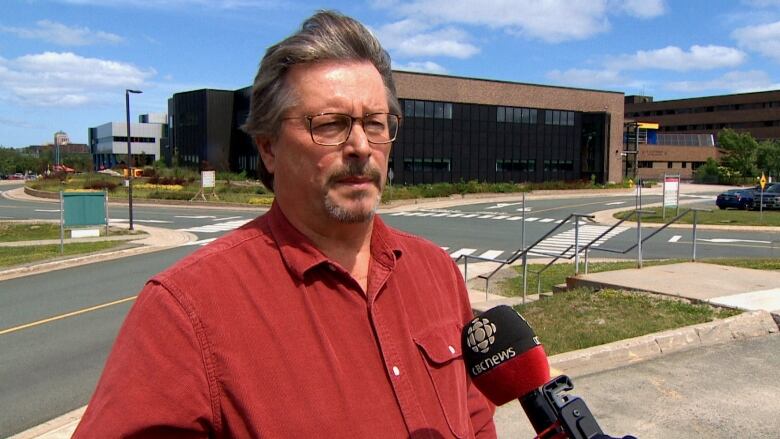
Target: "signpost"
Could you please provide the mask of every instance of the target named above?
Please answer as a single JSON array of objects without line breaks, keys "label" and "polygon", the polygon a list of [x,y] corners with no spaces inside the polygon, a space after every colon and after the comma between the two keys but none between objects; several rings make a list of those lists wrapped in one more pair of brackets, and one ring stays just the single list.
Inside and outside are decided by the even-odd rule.
[{"label": "signpost", "polygon": [[207,201],[205,194],[205,189],[210,188],[211,190],[211,194],[215,199],[219,200],[219,198],[215,191],[216,181],[215,175],[217,171],[211,170],[207,171],[201,171],[201,178],[202,184],[200,189],[190,201],[193,201],[200,196],[203,201]]},{"label": "signpost", "polygon": [[665,219],[666,207],[676,207],[676,214],[679,214],[679,201],[680,179],[680,175],[668,175],[664,174],[663,193],[663,211],[662,218]]},{"label": "signpost", "polygon": [[760,220],[763,221],[763,196],[765,185],[766,187],[767,180],[763,172],[762,173],[761,177],[759,181],[760,185],[760,197],[759,202],[760,216]]}]

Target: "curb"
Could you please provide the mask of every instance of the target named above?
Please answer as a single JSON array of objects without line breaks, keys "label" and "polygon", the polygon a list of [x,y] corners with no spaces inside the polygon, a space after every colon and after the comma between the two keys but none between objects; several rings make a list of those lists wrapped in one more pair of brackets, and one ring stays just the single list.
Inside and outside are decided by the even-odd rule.
[{"label": "curb", "polygon": [[70,439],[86,409],[86,405],[44,423],[10,437],[7,439]]},{"label": "curb", "polygon": [[[126,249],[95,253],[64,259],[27,265],[4,270],[0,270],[0,281],[8,280],[21,277],[83,265],[94,262],[111,260],[131,256],[155,252],[180,246],[197,240],[197,236],[188,232],[171,231],[171,230],[139,225],[138,229],[145,230],[149,235],[129,242],[139,246]],[[163,245],[160,242],[159,234],[164,234]]]},{"label": "curb", "polygon": [[780,332],[777,323],[768,311],[751,311],[724,319],[661,332],[615,342],[590,348],[560,354],[550,357],[550,365],[569,375],[580,376],[608,370],[651,359],[658,356],[690,349],[772,334]]}]

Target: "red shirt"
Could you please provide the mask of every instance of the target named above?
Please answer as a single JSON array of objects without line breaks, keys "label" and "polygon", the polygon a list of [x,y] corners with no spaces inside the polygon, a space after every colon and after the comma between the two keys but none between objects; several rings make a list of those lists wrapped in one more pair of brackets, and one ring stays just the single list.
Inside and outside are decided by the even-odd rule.
[{"label": "red shirt", "polygon": [[89,406],[74,436],[80,438],[158,437],[389,438],[495,437],[492,407],[468,380],[461,354],[460,329],[473,316],[461,275],[449,256],[430,242],[389,228],[378,217],[374,220],[367,294],[342,267],[330,260],[289,223],[276,205],[265,215],[187,257],[149,281],[124,322]]}]

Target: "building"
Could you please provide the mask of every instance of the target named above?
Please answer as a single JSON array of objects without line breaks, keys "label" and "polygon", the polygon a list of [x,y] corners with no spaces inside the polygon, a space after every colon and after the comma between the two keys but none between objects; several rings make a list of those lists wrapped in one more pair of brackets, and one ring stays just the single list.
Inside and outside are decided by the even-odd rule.
[{"label": "building", "polygon": [[[404,119],[389,159],[396,185],[477,180],[491,182],[534,182],[554,180],[575,180],[618,181],[622,180],[623,121],[624,99],[623,93],[397,71],[393,73]],[[250,138],[239,129],[248,114],[250,87],[237,90],[198,90],[174,94],[168,101],[171,154],[166,160],[199,167],[206,162],[219,169],[256,175],[258,155]]]},{"label": "building", "polygon": [[[95,127],[89,128],[88,133],[90,151],[92,155],[94,169],[101,169],[110,168],[121,163],[126,163],[128,149],[127,138],[127,122],[110,122]],[[132,166],[141,167],[162,159],[164,150],[167,146],[167,124],[163,123],[131,123],[130,127],[132,162]],[[139,115],[139,121],[149,120],[149,115]],[[163,122],[166,117],[162,117]]]},{"label": "building", "polygon": [[[625,96],[625,121],[658,124],[657,132],[645,142],[640,132],[636,173],[630,159],[625,162],[624,175],[642,178],[661,178],[664,173],[679,174],[683,178],[692,178],[694,170],[710,157],[718,160],[722,153],[717,149],[719,131],[727,128],[739,132],[748,132],[757,140],[780,139],[780,90],[660,101],[654,101],[652,96]],[[631,145],[634,141],[627,140],[627,151],[629,156],[633,154]],[[632,129],[627,124],[627,134]]]},{"label": "building", "polygon": [[740,132],[749,132],[755,139],[780,139],[780,90],[672,100],[656,101],[650,96],[625,96],[625,118],[660,124],[659,133],[682,133],[711,134],[717,138],[718,131],[727,128]]}]

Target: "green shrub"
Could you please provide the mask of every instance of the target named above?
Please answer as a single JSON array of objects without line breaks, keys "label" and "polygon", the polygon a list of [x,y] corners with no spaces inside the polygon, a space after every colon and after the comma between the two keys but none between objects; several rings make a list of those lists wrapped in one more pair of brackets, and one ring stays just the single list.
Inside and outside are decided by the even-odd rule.
[{"label": "green shrub", "polygon": [[183,191],[154,191],[149,194],[148,198],[154,199],[181,200],[191,200],[195,196],[195,192]]}]

